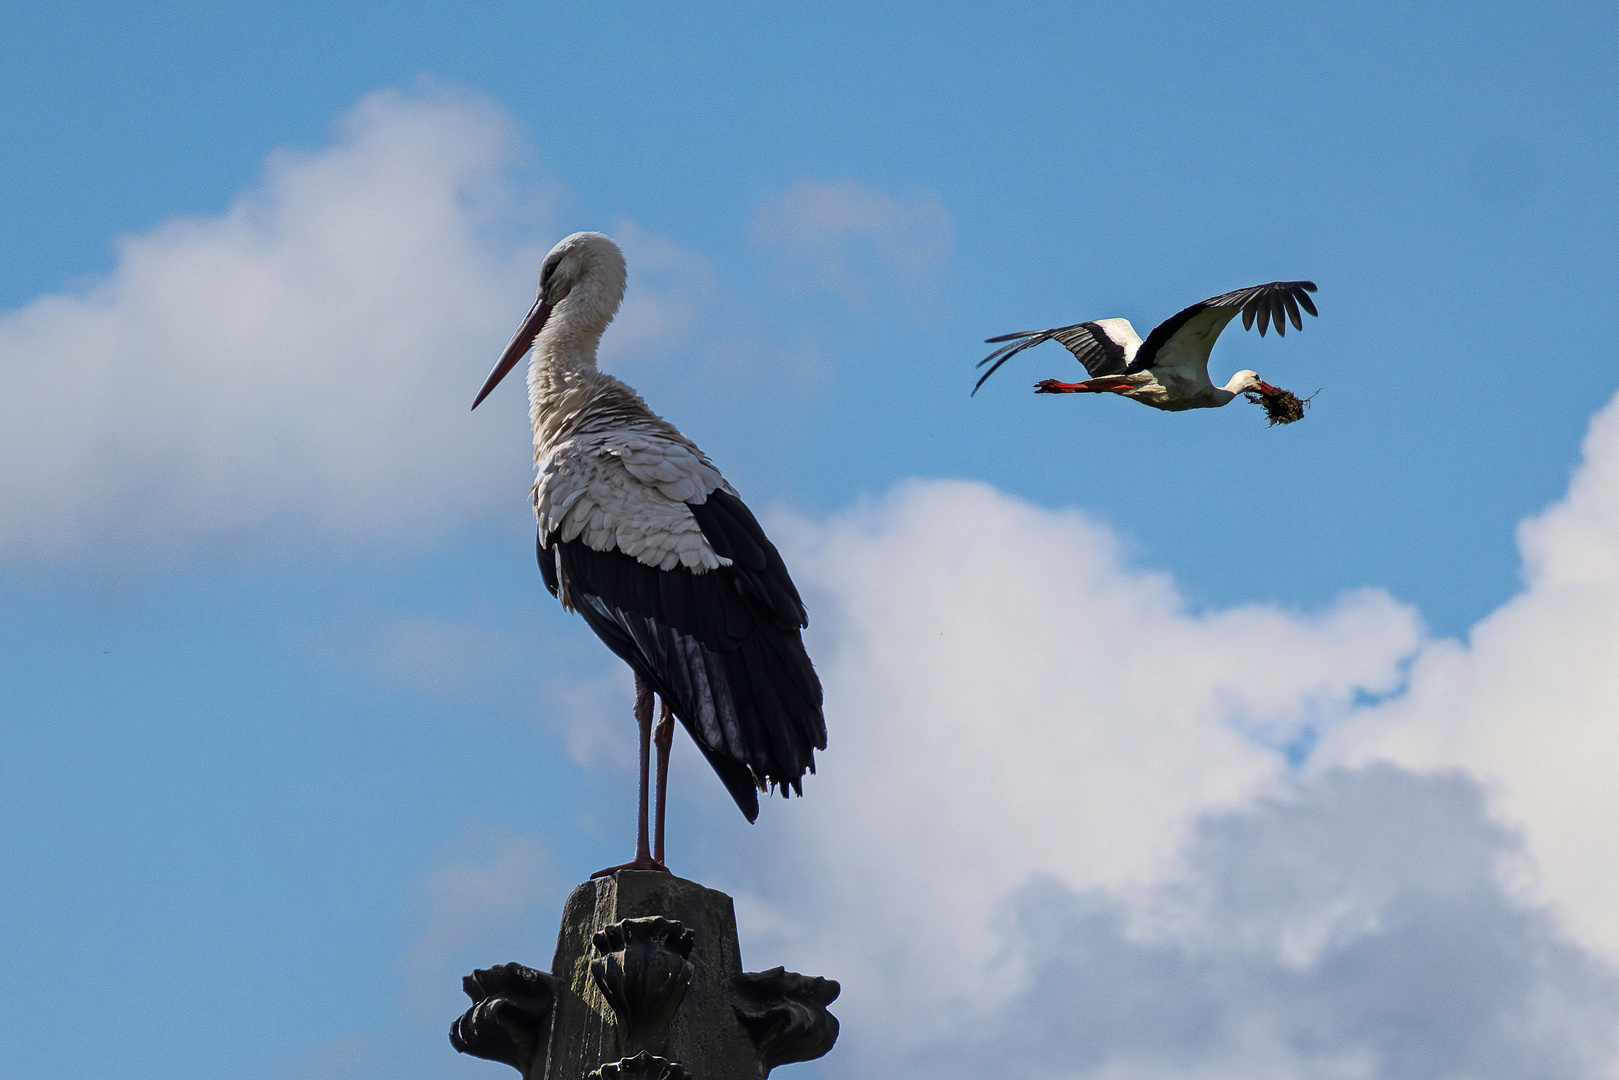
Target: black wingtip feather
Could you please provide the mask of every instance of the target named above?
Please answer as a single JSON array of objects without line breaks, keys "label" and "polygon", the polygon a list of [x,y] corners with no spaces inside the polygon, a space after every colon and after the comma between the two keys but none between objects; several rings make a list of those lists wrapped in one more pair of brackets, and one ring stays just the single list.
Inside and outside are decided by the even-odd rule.
[{"label": "black wingtip feather", "polygon": [[1287,314],[1295,329],[1302,331],[1303,324],[1301,315],[1297,304],[1292,293],[1283,295],[1283,301]]}]

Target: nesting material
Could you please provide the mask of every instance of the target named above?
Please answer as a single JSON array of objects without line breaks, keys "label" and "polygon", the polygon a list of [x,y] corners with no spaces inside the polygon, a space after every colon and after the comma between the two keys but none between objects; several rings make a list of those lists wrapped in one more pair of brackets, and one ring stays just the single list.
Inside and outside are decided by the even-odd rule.
[{"label": "nesting material", "polygon": [[1249,401],[1264,406],[1270,426],[1293,423],[1303,418],[1306,410],[1315,395],[1302,399],[1289,391],[1277,388],[1271,393],[1262,393],[1250,392],[1246,395]]}]

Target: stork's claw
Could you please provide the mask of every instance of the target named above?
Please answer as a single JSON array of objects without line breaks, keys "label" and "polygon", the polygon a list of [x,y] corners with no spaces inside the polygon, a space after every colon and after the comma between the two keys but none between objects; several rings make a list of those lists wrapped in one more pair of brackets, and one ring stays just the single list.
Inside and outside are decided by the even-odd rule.
[{"label": "stork's claw", "polygon": [[1080,392],[1082,384],[1071,384],[1048,378],[1037,383],[1035,387],[1035,393],[1069,393]]},{"label": "stork's claw", "polygon": [[612,875],[624,870],[671,873],[664,864],[650,857],[636,859],[624,864],[603,869],[590,875],[591,880]]}]

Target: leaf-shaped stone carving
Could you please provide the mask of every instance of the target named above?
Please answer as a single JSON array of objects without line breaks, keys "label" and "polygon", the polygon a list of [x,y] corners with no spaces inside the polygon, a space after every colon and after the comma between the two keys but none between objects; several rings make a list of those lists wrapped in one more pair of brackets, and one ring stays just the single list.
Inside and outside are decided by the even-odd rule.
[{"label": "leaf-shaped stone carving", "polygon": [[615,1014],[628,1049],[637,1049],[660,1039],[683,1000],[694,970],[688,959],[696,937],[679,922],[659,916],[624,919],[605,927],[591,939],[596,954],[589,963],[592,976]]}]

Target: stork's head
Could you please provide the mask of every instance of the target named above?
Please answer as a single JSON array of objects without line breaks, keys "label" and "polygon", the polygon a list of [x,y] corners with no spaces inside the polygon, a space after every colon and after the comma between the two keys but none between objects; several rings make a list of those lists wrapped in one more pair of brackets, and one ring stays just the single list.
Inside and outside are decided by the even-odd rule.
[{"label": "stork's head", "polygon": [[594,341],[615,315],[624,295],[627,270],[623,254],[614,241],[599,232],[577,232],[562,240],[544,257],[536,301],[506,348],[474,402],[474,409],[533,346],[555,312],[557,324],[566,324],[569,331]]},{"label": "stork's head", "polygon": [[1278,392],[1276,388],[1260,379],[1258,373],[1252,370],[1245,369],[1236,373],[1224,388],[1234,394],[1249,393],[1264,395],[1269,395]]}]

